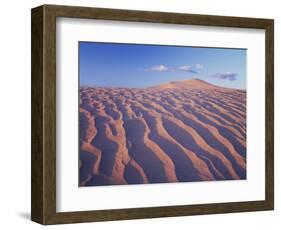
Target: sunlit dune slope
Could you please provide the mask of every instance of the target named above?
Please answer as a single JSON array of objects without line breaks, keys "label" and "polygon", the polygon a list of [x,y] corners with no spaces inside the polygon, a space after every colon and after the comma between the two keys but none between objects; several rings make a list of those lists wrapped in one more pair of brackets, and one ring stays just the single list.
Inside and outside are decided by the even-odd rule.
[{"label": "sunlit dune slope", "polygon": [[171,89],[196,89],[200,88],[201,90],[206,89],[225,89],[226,91],[226,88],[223,88],[204,81],[199,79],[190,79],[192,80],[177,81],[166,83],[153,88]]},{"label": "sunlit dune slope", "polygon": [[197,79],[188,81],[174,82],[143,89],[119,88],[83,87],[80,90],[80,149],[79,158],[80,186],[153,183],[176,182],[205,181],[246,179],[246,91],[222,88]]}]

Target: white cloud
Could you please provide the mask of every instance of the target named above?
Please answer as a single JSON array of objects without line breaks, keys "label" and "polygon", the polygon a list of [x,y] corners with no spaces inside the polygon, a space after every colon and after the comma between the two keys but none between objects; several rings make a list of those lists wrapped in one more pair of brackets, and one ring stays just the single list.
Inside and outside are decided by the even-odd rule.
[{"label": "white cloud", "polygon": [[195,73],[196,75],[197,71],[193,70],[191,66],[185,65],[183,66],[179,66],[177,69],[177,70],[191,73]]},{"label": "white cloud", "polygon": [[202,64],[197,64],[195,65],[197,69],[203,69],[204,67],[204,65]]},{"label": "white cloud", "polygon": [[164,65],[160,64],[162,65],[157,65],[152,67],[148,69],[145,70],[147,70],[157,72],[165,72],[169,71],[172,72],[177,71],[181,71],[185,72],[194,73],[196,74],[198,72],[191,67],[193,66],[186,65],[175,67],[168,67]]},{"label": "white cloud", "polygon": [[168,71],[168,68],[166,66],[162,65],[159,65],[151,67],[151,71],[162,72]]},{"label": "white cloud", "polygon": [[184,66],[180,66],[176,69],[183,71],[189,71],[191,68],[191,66],[185,65]]}]

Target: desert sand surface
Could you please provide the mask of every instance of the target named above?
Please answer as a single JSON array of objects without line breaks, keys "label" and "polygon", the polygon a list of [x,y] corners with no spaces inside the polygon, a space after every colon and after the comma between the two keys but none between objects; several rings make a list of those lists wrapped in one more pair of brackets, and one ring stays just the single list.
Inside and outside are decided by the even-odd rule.
[{"label": "desert sand surface", "polygon": [[155,183],[231,180],[246,179],[246,91],[219,87],[198,79],[189,80],[169,83],[147,88],[126,88],[80,87],[80,113],[79,117],[80,133],[79,172],[79,186],[115,185]]}]

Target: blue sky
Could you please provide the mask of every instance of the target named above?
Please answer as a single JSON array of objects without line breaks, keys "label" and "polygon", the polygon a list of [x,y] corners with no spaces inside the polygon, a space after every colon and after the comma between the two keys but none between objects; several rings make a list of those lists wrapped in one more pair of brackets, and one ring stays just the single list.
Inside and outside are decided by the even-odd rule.
[{"label": "blue sky", "polygon": [[87,86],[124,87],[134,87],[138,88],[154,86],[171,81],[177,81],[198,78],[217,85],[225,87],[246,89],[246,49],[240,49],[214,48],[150,45],[132,44],[102,43],[94,42],[79,42],[79,68],[80,86]]}]

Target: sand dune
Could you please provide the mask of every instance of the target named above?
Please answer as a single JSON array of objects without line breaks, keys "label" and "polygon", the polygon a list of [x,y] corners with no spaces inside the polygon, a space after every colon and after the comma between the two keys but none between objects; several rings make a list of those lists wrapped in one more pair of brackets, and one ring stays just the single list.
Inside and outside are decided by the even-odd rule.
[{"label": "sand dune", "polygon": [[172,82],[158,86],[143,89],[125,88],[81,87],[80,92],[80,169],[80,186],[155,183],[201,181],[228,180],[246,179],[246,92],[242,90],[231,89],[219,87],[197,79],[186,81]]}]

